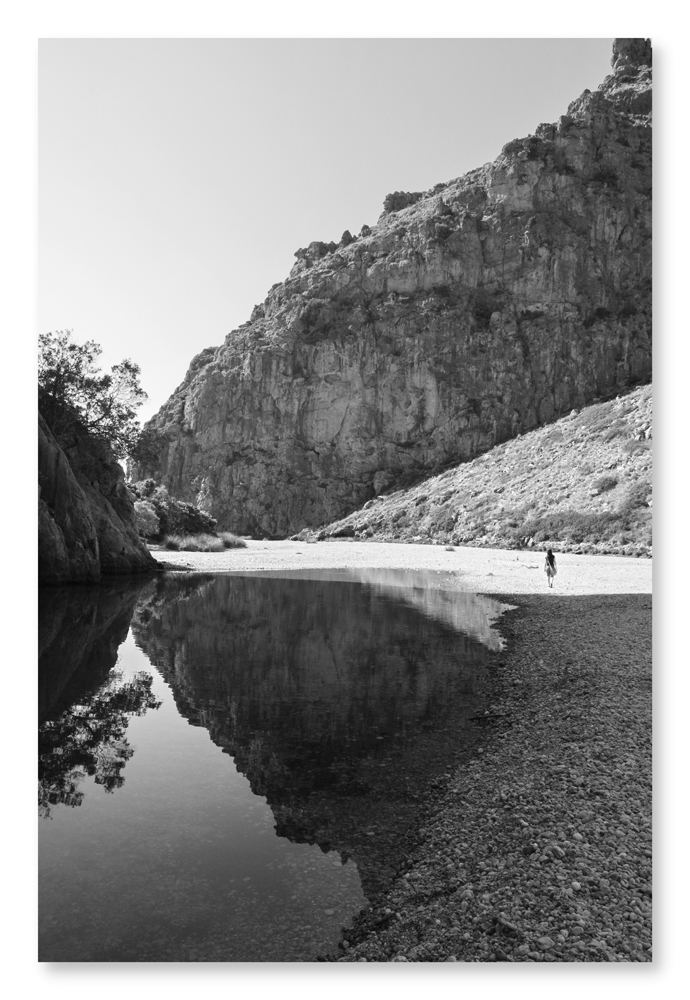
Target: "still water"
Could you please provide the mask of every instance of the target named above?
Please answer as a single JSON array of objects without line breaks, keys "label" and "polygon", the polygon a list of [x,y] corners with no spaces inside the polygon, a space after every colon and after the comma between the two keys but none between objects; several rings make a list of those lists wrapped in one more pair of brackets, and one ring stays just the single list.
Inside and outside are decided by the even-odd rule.
[{"label": "still water", "polygon": [[310,961],[336,951],[341,932],[392,877],[417,833],[419,807],[429,787],[471,748],[477,729],[472,720],[482,708],[476,684],[499,640],[489,623],[499,606],[458,590],[446,574],[378,571],[233,576],[168,575],[154,581],[42,590],[40,602],[39,765],[39,958],[43,961]]}]

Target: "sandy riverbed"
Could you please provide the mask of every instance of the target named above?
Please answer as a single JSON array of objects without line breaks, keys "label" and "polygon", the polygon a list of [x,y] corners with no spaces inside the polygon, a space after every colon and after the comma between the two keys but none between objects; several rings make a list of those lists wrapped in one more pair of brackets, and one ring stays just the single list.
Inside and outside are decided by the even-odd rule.
[{"label": "sandy riverbed", "polygon": [[[522,551],[461,547],[449,552],[442,546],[337,541],[312,544],[287,541],[247,541],[247,548],[230,550],[220,553],[199,553],[159,550],[153,553],[159,560],[181,568],[206,572],[240,572],[374,568],[436,570],[455,574],[460,589],[488,594],[535,594],[547,591],[543,552],[532,550]],[[558,573],[552,593],[567,596],[652,593],[652,560],[613,556],[563,554],[557,554]]]}]

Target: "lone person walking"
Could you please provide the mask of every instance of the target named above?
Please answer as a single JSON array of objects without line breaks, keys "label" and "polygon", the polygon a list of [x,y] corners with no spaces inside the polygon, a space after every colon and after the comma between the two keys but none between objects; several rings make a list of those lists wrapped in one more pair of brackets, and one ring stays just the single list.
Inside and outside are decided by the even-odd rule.
[{"label": "lone person walking", "polygon": [[553,584],[553,579],[557,572],[555,556],[551,548],[549,548],[546,553],[545,564],[544,568],[546,573],[549,587],[552,588]]}]

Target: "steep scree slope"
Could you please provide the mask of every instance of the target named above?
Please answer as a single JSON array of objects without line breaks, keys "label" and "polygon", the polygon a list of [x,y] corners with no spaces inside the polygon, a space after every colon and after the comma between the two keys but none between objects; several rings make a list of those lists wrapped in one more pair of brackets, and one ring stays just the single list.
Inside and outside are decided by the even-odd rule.
[{"label": "steep scree slope", "polygon": [[431,473],[450,462],[470,459],[507,439],[625,386],[651,380],[651,46],[644,39],[621,39],[614,43],[613,70],[596,92],[585,91],[555,124],[539,124],[534,135],[509,142],[495,161],[424,193],[389,194],[377,225],[329,244],[316,242],[298,251],[292,272],[219,348],[208,348],[193,359],[185,380],[147,426],[159,438],[158,457],[137,468],[135,478],[160,478],[176,496],[206,508],[224,529],[277,537],[340,518],[403,477]]},{"label": "steep scree slope", "polygon": [[446,471],[411,488],[372,499],[363,508],[316,533],[305,529],[297,535],[301,540],[349,537],[382,541],[411,541],[509,548],[553,545],[558,551],[652,555],[652,386],[646,386],[610,401],[595,404],[499,446],[472,461]]}]

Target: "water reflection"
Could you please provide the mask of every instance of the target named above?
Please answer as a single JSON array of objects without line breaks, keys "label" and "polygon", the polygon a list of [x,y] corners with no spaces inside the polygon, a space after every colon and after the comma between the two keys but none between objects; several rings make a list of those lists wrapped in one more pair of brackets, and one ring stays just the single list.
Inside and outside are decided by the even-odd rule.
[{"label": "water reflection", "polygon": [[47,721],[39,728],[39,815],[49,819],[52,807],[60,803],[72,807],[81,806],[84,794],[78,787],[86,775],[94,776],[94,782],[110,794],[124,784],[123,768],[134,752],[126,737],[128,721],[132,716],[141,716],[149,709],[159,708],[160,704],[151,693],[152,678],[150,674],[140,673],[128,682],[123,681],[121,673],[116,672],[90,697],[81,699],[55,719]]},{"label": "water reflection", "polygon": [[[415,612],[415,587],[402,585],[401,577],[358,582],[292,574],[213,577],[195,591],[174,596],[164,579],[136,610],[132,626],[136,642],[172,687],[178,709],[193,725],[203,726],[272,807],[278,835],[355,857],[367,897],[372,898],[391,879],[416,831],[418,807],[430,784],[444,774],[477,738],[469,719],[480,709],[476,680],[487,659],[488,648],[448,623],[448,615]],[[454,607],[453,620],[456,624],[463,606],[469,607],[477,624],[479,614],[469,595],[437,591],[436,609]],[[426,612],[434,600],[426,595]],[[484,609],[482,626],[489,632]]]},{"label": "water reflection", "polygon": [[[418,836],[420,811],[429,792],[473,744],[478,735],[470,719],[483,709],[478,682],[496,639],[486,621],[493,608],[470,595],[454,593],[440,576],[379,575],[314,579],[292,576],[165,576],[152,581],[42,591],[40,614],[41,807],[55,822],[41,824],[40,861],[41,960],[178,961],[308,960],[336,948],[341,927],[388,883]],[[98,787],[117,795],[96,795]]]},{"label": "water reflection", "polygon": [[84,793],[80,786],[87,774],[109,794],[124,784],[122,770],[134,752],[125,735],[129,719],[160,706],[151,693],[152,675],[141,672],[126,682],[114,669],[118,647],[126,637],[135,602],[142,589],[141,583],[110,586],[41,590],[39,597],[39,816],[50,819],[52,809],[59,804],[74,808],[82,805]]}]

